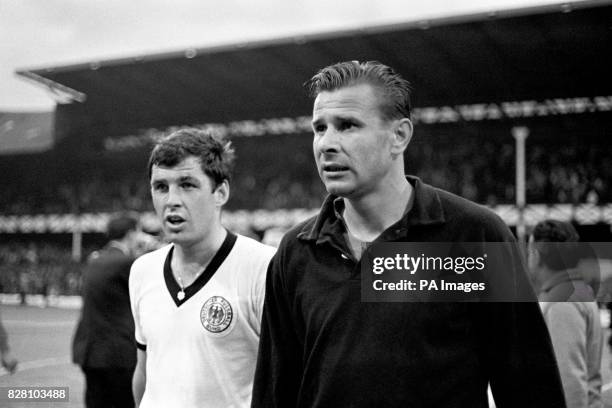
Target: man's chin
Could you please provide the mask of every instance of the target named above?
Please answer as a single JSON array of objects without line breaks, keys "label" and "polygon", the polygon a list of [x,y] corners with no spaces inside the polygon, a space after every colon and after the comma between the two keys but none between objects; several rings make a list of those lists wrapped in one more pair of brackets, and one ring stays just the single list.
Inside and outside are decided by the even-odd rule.
[{"label": "man's chin", "polygon": [[166,231],[165,232],[165,237],[167,240],[172,242],[176,244],[181,244],[189,241],[189,237],[182,231],[176,231],[168,230]]},{"label": "man's chin", "polygon": [[353,188],[345,183],[330,182],[332,183],[326,183],[326,189],[329,194],[342,197],[346,197],[350,196],[352,191],[353,191]]}]

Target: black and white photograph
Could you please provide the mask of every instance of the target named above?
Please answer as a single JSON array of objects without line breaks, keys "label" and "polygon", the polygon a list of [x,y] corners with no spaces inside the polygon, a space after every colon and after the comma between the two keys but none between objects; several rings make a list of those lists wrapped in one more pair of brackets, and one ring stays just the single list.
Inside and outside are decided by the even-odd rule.
[{"label": "black and white photograph", "polygon": [[419,3],[396,0],[337,2],[318,0],[142,1],[0,0],[0,407],[101,408],[612,408],[612,47],[612,0],[434,0]]}]

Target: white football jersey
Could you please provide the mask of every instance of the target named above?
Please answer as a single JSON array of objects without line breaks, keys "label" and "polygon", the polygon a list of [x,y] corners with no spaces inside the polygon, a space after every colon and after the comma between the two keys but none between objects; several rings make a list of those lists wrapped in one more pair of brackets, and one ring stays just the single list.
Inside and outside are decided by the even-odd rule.
[{"label": "white football jersey", "polygon": [[243,236],[228,233],[226,240],[205,270],[183,293],[172,274],[170,262],[174,246],[169,245],[138,258],[132,266],[129,282],[131,307],[135,322],[135,335],[139,348],[146,349],[146,386],[140,408],[195,407],[250,407],[251,391],[257,356],[267,268],[275,249]]}]

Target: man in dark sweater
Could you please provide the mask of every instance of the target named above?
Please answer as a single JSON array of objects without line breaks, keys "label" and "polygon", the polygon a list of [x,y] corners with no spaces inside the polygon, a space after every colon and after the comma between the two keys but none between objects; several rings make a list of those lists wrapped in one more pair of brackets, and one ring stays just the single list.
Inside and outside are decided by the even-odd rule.
[{"label": "man in dark sweater", "polygon": [[[488,407],[487,388],[489,384],[499,407],[565,407],[564,397],[549,337],[536,302],[514,303],[362,302],[361,264],[363,251],[368,245],[390,242],[514,242],[514,237],[498,216],[478,205],[423,183],[417,178],[404,175],[403,154],[413,136],[410,118],[409,84],[390,68],[377,62],[352,62],[335,64],[322,70],[308,82],[314,101],[312,128],[314,132],[313,150],[320,177],[330,193],[317,216],[297,226],[284,237],[268,271],[266,296],[259,355],[253,394],[253,407]],[[520,267],[512,281],[524,284],[527,280],[524,270]]]}]

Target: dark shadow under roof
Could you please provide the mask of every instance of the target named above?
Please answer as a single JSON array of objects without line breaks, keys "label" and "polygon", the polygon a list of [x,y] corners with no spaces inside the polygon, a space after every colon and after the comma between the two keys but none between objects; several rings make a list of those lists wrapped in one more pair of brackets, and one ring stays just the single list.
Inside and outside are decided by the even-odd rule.
[{"label": "dark shadow under roof", "polygon": [[225,123],[241,120],[309,115],[312,106],[301,85],[320,68],[341,60],[379,60],[393,67],[414,84],[414,104],[418,107],[570,97],[592,97],[612,94],[612,57],[612,2],[599,0],[394,25],[239,45],[187,50],[180,52],[60,67],[26,70],[18,72],[78,102],[58,106],[59,135],[86,131],[94,135],[122,135],[142,128],[197,123]]}]

